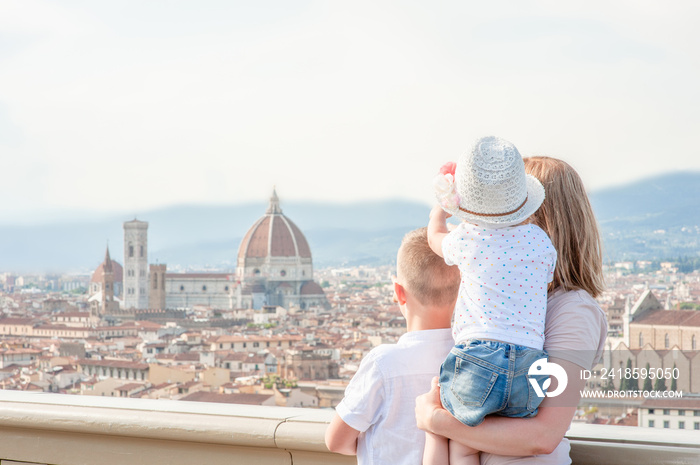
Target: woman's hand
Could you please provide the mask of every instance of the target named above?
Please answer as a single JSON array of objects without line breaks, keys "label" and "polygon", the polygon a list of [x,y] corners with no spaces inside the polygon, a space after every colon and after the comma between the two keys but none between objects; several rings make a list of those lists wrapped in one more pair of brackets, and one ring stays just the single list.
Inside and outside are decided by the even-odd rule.
[{"label": "woman's hand", "polygon": [[431,389],[426,393],[417,397],[416,399],[415,414],[418,428],[425,431],[433,433],[432,423],[435,412],[443,409],[440,398],[440,390],[438,377],[433,377],[431,384]]}]

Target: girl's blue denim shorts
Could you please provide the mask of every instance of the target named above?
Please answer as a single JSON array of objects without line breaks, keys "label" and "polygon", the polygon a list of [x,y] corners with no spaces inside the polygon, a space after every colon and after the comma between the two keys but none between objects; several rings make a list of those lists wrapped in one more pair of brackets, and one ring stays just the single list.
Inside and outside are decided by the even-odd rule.
[{"label": "girl's blue denim shorts", "polygon": [[[542,358],[547,358],[546,352],[524,346],[496,341],[471,340],[464,344],[458,344],[453,348],[441,367],[440,380],[441,401],[444,408],[451,412],[453,416],[466,425],[475,426],[481,423],[486,415],[493,414],[511,417],[530,417],[535,415],[542,400],[528,381],[528,370],[533,363]],[[536,379],[541,388],[548,376],[538,375],[529,378]]]}]

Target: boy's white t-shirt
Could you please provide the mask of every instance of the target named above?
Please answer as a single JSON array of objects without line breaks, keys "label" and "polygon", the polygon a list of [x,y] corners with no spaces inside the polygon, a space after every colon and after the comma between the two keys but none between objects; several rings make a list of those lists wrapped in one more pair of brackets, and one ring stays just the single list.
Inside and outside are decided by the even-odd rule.
[{"label": "boy's white t-shirt", "polygon": [[552,281],[556,262],[556,251],[547,234],[538,226],[531,224],[495,229],[489,229],[462,222],[444,238],[442,245],[443,256],[448,265],[457,265],[461,273],[461,284],[453,318],[453,334],[456,344],[472,339],[491,339],[530,347],[541,350],[543,346],[548,283]]},{"label": "boy's white t-shirt", "polygon": [[454,344],[450,328],[443,329],[408,332],[402,335],[396,344],[383,344],[372,349],[363,359],[358,370],[347,387],[344,398],[336,408],[336,412],[347,425],[361,432],[358,441],[357,457],[359,465],[421,465],[426,433],[417,428],[415,417],[415,398],[429,391],[432,378],[438,375],[442,363]]}]

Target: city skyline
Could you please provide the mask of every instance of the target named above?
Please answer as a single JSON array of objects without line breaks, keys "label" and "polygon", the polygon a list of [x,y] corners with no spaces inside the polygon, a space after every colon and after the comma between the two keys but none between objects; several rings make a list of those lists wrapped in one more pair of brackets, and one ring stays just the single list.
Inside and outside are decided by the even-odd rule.
[{"label": "city skyline", "polygon": [[432,200],[430,177],[444,161],[455,160],[479,135],[494,134],[513,141],[524,155],[545,154],[564,158],[578,170],[590,191],[623,184],[667,172],[700,169],[700,158],[693,153],[692,130],[700,122],[697,114],[700,34],[693,23],[700,9],[694,2],[675,2],[671,5],[631,2],[587,2],[583,7],[546,1],[498,4],[398,2],[337,4],[298,1],[247,5],[216,1],[194,4],[120,2],[112,5],[87,2],[7,1],[0,4],[0,146],[6,174],[0,187],[2,221],[25,221],[50,215],[52,211],[141,211],[179,204],[225,204],[262,201],[275,184],[287,201],[349,202],[401,198],[428,203]]}]

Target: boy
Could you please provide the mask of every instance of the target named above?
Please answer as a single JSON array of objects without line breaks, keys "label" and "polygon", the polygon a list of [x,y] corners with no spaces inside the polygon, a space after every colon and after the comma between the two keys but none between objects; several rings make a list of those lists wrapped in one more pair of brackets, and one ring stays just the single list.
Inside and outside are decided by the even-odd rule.
[{"label": "boy", "polygon": [[396,344],[384,344],[375,348],[364,357],[358,370],[345,391],[345,397],[336,408],[336,414],[326,432],[325,439],[328,450],[348,455],[357,455],[359,464],[407,464],[417,465],[421,463],[426,434],[417,428],[414,413],[416,397],[430,389],[431,382],[454,343],[451,333],[451,319],[460,283],[460,274],[457,267],[446,265],[443,259],[434,253],[428,245],[426,227],[408,233],[404,238],[397,254],[397,276],[394,282],[394,301],[398,303],[406,321],[407,331]]}]

